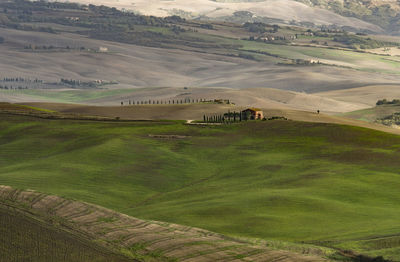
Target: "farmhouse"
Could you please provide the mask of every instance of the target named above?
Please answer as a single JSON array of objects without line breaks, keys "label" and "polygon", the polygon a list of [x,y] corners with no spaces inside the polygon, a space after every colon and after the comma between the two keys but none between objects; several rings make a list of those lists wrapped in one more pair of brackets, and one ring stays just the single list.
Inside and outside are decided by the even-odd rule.
[{"label": "farmhouse", "polygon": [[249,118],[251,120],[260,120],[264,118],[262,109],[257,108],[249,108],[247,109],[242,111],[242,115],[246,116],[245,117],[245,118]]},{"label": "farmhouse", "polygon": [[108,52],[108,48],[106,47],[99,47],[98,52]]}]

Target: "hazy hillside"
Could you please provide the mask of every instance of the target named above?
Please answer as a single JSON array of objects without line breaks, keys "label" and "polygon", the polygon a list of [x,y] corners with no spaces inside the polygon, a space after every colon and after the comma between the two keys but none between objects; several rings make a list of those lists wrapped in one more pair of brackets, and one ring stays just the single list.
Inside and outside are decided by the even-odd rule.
[{"label": "hazy hillside", "polygon": [[385,29],[389,32],[397,34],[400,33],[400,2],[395,0],[387,0],[383,1],[379,0],[361,0],[363,1],[355,0],[296,0],[310,6],[323,8],[344,16],[353,17],[375,24]]},{"label": "hazy hillside", "polygon": [[376,32],[382,31],[380,27],[355,18],[349,18],[338,14],[334,12],[336,10],[322,10],[294,0],[174,0],[170,1],[154,0],[75,0],[80,3],[112,6],[138,12],[144,14],[158,16],[179,15],[186,18],[214,19],[239,22],[253,21],[291,23],[311,25],[335,25],[351,27]]}]

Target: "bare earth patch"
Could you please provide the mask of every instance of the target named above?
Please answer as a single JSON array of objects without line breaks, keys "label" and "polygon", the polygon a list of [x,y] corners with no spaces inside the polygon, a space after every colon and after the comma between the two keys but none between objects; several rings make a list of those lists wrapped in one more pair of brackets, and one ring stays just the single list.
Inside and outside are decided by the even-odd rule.
[{"label": "bare earth patch", "polygon": [[52,221],[57,221],[56,226],[85,235],[92,240],[116,251],[124,249],[124,253],[134,258],[142,257],[144,261],[230,261],[280,261],[285,262],[328,261],[320,256],[304,255],[282,250],[274,250],[261,245],[256,245],[242,241],[236,241],[215,233],[200,229],[172,224],[153,221],[145,221],[112,211],[108,209],[93,205],[42,194],[32,191],[26,191],[16,190],[7,186],[0,186],[0,205],[30,213],[43,220]]}]

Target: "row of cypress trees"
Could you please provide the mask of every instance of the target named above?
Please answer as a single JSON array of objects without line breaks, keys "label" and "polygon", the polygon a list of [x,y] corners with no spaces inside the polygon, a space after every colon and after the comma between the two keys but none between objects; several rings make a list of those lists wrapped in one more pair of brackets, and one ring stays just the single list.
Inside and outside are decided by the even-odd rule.
[{"label": "row of cypress trees", "polygon": [[235,112],[237,111],[231,112],[229,110],[229,112],[222,115],[213,115],[211,116],[203,115],[203,122],[206,123],[226,123],[237,122],[246,121],[250,119],[250,116],[248,112],[240,111],[242,112]]},{"label": "row of cypress trees", "polygon": [[121,105],[124,105],[125,103],[129,105],[149,105],[154,104],[152,105],[159,104],[185,104],[198,103],[202,103],[208,101],[205,99],[191,99],[188,98],[184,99],[176,99],[166,101],[162,100],[154,100],[148,99],[150,100],[144,100],[138,101],[130,100],[127,102],[121,101]]}]

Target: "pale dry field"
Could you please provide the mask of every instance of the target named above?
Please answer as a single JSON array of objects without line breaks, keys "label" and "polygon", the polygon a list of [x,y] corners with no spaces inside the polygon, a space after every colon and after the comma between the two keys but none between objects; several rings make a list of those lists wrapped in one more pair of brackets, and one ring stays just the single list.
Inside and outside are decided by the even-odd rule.
[{"label": "pale dry field", "polygon": [[[322,112],[331,114],[348,112],[366,108],[365,104],[348,101],[346,102],[311,94],[268,88],[248,88],[244,89],[224,88],[141,88],[135,89],[130,92],[98,99],[87,100],[79,103],[80,104],[95,106],[106,106],[110,107],[121,108],[121,101],[124,101],[124,107],[129,106],[129,101],[136,103],[143,101],[161,101],[166,104],[187,99],[193,100],[202,99],[210,100],[219,99],[228,99],[239,108],[243,109],[249,107],[257,107],[269,109],[290,109],[316,112],[318,109]],[[36,101],[35,97],[27,96],[22,94],[8,99],[13,100],[18,103],[41,102],[47,102],[43,100]],[[212,112],[213,108],[211,104],[202,106],[204,112]],[[147,117],[154,118],[155,116],[151,114],[141,114],[140,117]],[[52,104],[43,103],[44,108],[53,109],[48,107]],[[162,112],[160,112],[159,119],[162,119]],[[42,103],[38,103],[38,107],[42,107]],[[182,105],[182,111],[186,106]],[[0,99],[2,93],[0,91]]]},{"label": "pale dry field", "polygon": [[[172,49],[153,48],[91,39],[78,35],[69,33],[53,34],[5,29],[0,29],[0,35],[6,39],[6,43],[0,46],[0,79],[4,77],[21,77],[56,82],[63,78],[90,81],[96,80],[115,81],[120,84],[103,87],[107,90],[113,91],[125,89],[126,91],[97,98],[80,99],[77,103],[100,106],[119,106],[122,100],[126,105],[129,100],[139,101],[144,100],[200,99],[229,99],[241,108],[252,106],[270,109],[288,109],[314,112],[318,110],[330,114],[343,113],[363,109],[373,106],[379,98],[400,98],[400,92],[396,86],[399,76],[386,73],[370,72],[332,66],[286,66],[278,65],[273,62],[260,62],[226,56]],[[40,93],[18,92],[4,92],[0,90],[0,102],[22,103],[35,102],[74,102],[65,100],[57,100],[57,92],[67,90],[51,90]],[[85,47],[94,50],[106,46],[110,52],[104,53],[85,51],[69,51],[35,52],[24,49],[28,44],[40,45],[69,46],[73,48]],[[366,59],[357,63],[378,63]],[[79,90],[68,90],[79,94]],[[149,118],[155,118],[150,113]]]},{"label": "pale dry field", "polygon": [[375,106],[377,101],[382,99],[386,99],[391,100],[400,98],[400,85],[369,85],[363,87],[346,89],[329,91],[325,92],[316,93],[316,95],[348,103],[358,104],[362,107],[366,108]]},{"label": "pale dry field", "polygon": [[[384,74],[359,71],[346,68],[322,66],[302,67],[281,66],[267,62],[260,62],[225,56],[171,49],[153,48],[91,39],[81,36],[67,33],[59,34],[52,34],[0,29],[0,35],[6,39],[6,44],[0,45],[0,78],[7,77],[18,77],[37,78],[49,81],[57,81],[61,78],[78,79],[84,81],[99,80],[116,81],[120,84],[112,88],[155,87],[181,87],[185,86],[206,87],[252,88],[259,87],[311,92],[362,86],[371,83],[394,83],[398,82],[398,76]],[[82,46],[93,49],[106,46],[110,52],[104,53],[72,51],[66,52],[32,52],[23,49],[28,44],[41,45],[68,46],[78,48]]]}]

